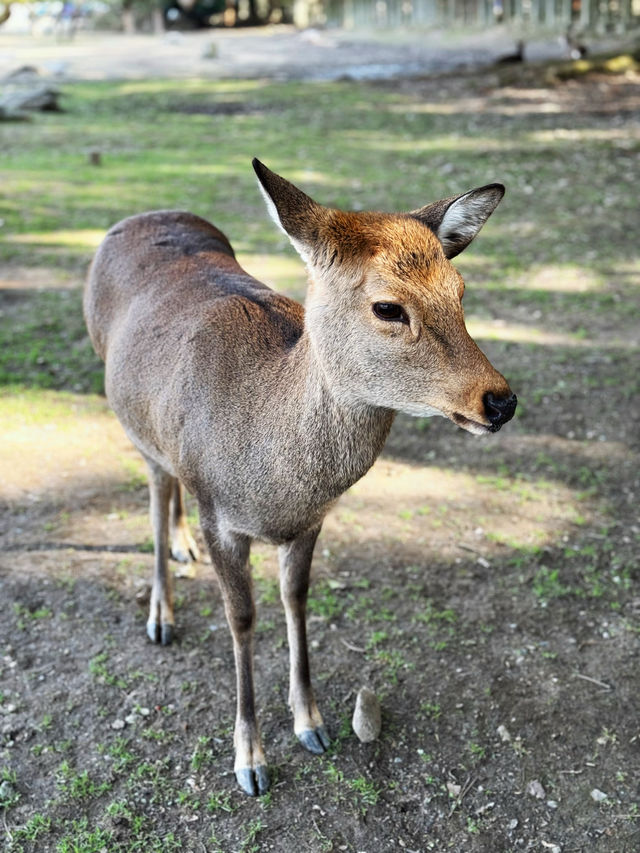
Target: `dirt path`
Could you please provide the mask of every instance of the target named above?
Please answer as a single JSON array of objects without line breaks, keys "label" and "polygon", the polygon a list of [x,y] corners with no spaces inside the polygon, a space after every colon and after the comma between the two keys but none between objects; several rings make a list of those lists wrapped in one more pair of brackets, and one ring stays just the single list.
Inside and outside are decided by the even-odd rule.
[{"label": "dirt path", "polygon": [[[71,42],[58,42],[52,37],[33,38],[0,34],[0,77],[21,65],[35,65],[48,73],[62,78],[79,80],[204,77],[219,78],[267,77],[277,79],[376,79],[452,70],[456,68],[490,65],[497,57],[513,52],[515,35],[499,28],[466,35],[441,32],[357,35],[341,31],[297,31],[291,27],[240,30],[214,30],[192,33],[171,32],[163,36],[126,36],[106,33],[81,33]],[[533,61],[562,58],[566,51],[557,38],[530,38],[527,44],[527,58]],[[598,47],[607,48],[610,44],[602,39]]]}]

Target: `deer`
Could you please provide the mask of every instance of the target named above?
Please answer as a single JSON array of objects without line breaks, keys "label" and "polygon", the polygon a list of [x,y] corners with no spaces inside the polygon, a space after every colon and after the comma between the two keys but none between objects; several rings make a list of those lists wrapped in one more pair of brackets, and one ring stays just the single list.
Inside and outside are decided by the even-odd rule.
[{"label": "deer", "polygon": [[289,650],[289,701],[296,738],[310,753],[323,754],[331,744],[312,688],[306,633],[306,605],[313,551],[323,520],[341,494],[366,473],[382,450],[397,411],[420,417],[443,416],[473,435],[495,433],[514,416],[517,400],[505,378],[493,367],[466,330],[462,305],[464,281],[451,262],[474,238],[504,195],[504,186],[495,182],[406,213],[350,212],[322,206],[255,158],[252,163],[269,212],[307,265],[308,283],[305,306],[271,289],[242,269],[226,236],[211,223],[189,212],[164,210],[133,215],[110,228],[91,263],[82,305],[93,348],[105,363],[105,393],[125,432],[147,462],[155,563],[146,631],[151,642],[170,645],[175,633],[170,555],[181,560],[198,559],[198,548],[185,519],[185,488],[197,501],[201,530],[217,577],[232,638],[236,671],[235,778],[245,793],[255,797],[269,790],[270,778],[256,714],[253,663],[255,611],[249,557],[253,539],[276,544]]}]

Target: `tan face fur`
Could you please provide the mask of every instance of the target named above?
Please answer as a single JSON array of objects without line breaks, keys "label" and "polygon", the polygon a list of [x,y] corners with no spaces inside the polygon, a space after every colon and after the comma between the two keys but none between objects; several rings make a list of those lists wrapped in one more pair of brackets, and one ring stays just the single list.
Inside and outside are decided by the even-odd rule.
[{"label": "tan face fur", "polygon": [[[324,208],[276,175],[280,183],[262,186],[272,214],[308,265],[310,281],[306,304],[306,323],[314,348],[336,396],[347,402],[387,408],[417,416],[443,415],[470,432],[481,435],[492,427],[485,406],[486,395],[505,399],[511,392],[505,378],[495,370],[466,331],[462,301],[464,282],[446,255],[454,256],[470,242],[503,195],[490,187],[473,191],[457,199],[438,202],[412,214],[350,213]],[[375,311],[380,303],[399,307],[402,319],[382,319]]]}]

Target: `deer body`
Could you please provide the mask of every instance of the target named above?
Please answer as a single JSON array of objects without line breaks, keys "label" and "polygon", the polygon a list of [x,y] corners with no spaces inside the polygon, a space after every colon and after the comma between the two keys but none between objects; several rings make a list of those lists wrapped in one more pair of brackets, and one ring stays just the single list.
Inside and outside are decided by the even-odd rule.
[{"label": "deer body", "polygon": [[155,551],[155,572],[147,630],[152,641],[171,642],[173,630],[173,602],[168,557],[197,558],[198,552],[184,519],[183,485],[197,498],[204,537],[217,573],[234,642],[238,699],[235,736],[236,777],[249,794],[264,793],[269,783],[255,710],[252,668],[254,609],[248,560],[251,539],[264,539],[280,546],[281,585],[290,651],[290,698],[296,734],[307,749],[323,753],[329,743],[311,687],[305,635],[305,607],[313,548],[325,514],[338,497],[368,470],[381,450],[398,409],[414,414],[444,414],[471,432],[494,431],[514,414],[515,397],[466,332],[460,304],[461,279],[447,260],[471,240],[502,196],[497,185],[431,205],[409,216],[331,212],[256,161],[254,165],[271,211],[307,263],[311,277],[306,309],[256,280],[239,267],[227,238],[215,227],[188,212],[162,211],[131,217],[110,230],[94,260],[85,293],[85,315],[95,349],[104,360],[107,397],[127,433],[148,462]]}]

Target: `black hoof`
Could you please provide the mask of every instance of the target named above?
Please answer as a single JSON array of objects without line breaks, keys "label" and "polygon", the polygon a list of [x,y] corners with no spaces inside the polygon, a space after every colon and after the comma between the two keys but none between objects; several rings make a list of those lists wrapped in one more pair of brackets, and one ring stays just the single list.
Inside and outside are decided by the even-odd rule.
[{"label": "black hoof", "polygon": [[256,796],[265,794],[269,790],[270,783],[268,771],[266,765],[260,765],[255,768],[242,768],[235,771],[236,778],[242,790],[250,796]]},{"label": "black hoof", "polygon": [[159,643],[161,639],[161,631],[159,623],[149,621],[146,626],[147,634],[150,640],[155,643]]},{"label": "black hoof", "polygon": [[165,645],[169,645],[172,643],[174,635],[174,626],[170,623],[164,623],[160,624],[156,622],[147,622],[147,634],[150,640],[155,643]]},{"label": "black hoof", "polygon": [[330,747],[330,740],[323,725],[315,729],[305,729],[297,735],[300,742],[307,750],[315,754],[322,754]]}]

